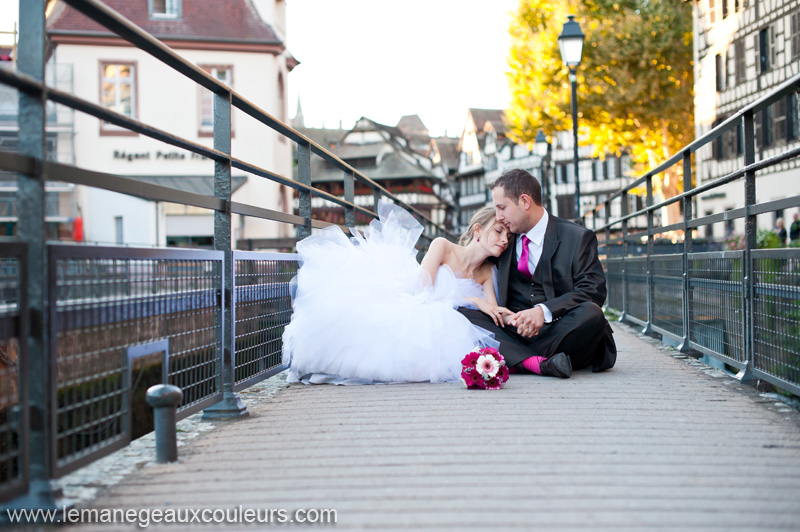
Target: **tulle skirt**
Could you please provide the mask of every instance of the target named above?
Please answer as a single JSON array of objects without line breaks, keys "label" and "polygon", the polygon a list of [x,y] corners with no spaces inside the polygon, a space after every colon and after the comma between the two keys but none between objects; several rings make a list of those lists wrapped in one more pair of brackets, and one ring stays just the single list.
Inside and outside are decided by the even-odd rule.
[{"label": "tulle skirt", "polygon": [[301,241],[298,246],[302,264],[298,273],[292,321],[285,329],[283,359],[290,365],[289,380],[293,382],[351,384],[406,382],[446,382],[459,380],[462,357],[479,345],[498,345],[489,332],[473,325],[455,309],[459,306],[467,306],[466,297],[482,297],[482,287],[470,279],[458,279],[447,266],[440,267],[433,286],[416,261],[415,244],[423,228],[403,209],[382,202],[379,208],[380,221],[373,221],[363,237],[356,234],[350,239],[337,227],[325,229]]}]

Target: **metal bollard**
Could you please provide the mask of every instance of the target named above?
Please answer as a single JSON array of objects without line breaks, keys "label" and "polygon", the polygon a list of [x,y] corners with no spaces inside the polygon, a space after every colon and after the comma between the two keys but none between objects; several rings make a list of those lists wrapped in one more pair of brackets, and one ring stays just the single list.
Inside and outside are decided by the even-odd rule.
[{"label": "metal bollard", "polygon": [[176,410],[183,397],[182,391],[178,386],[159,384],[148,388],[146,395],[146,402],[154,408],[154,420],[156,451],[156,462],[161,463],[177,461]]}]

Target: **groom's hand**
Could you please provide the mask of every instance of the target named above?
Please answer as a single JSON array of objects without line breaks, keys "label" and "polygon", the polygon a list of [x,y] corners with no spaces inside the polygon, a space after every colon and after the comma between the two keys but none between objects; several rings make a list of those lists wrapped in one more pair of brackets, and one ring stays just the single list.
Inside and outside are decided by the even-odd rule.
[{"label": "groom's hand", "polygon": [[515,314],[510,323],[517,328],[517,333],[524,337],[529,338],[538,335],[540,330],[544,323],[544,313],[541,307],[537,306],[536,307],[519,312]]}]

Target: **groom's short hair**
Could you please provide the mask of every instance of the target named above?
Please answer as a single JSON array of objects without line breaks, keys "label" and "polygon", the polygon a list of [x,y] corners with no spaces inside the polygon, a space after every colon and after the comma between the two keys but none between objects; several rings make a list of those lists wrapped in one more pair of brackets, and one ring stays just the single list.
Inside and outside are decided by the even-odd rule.
[{"label": "groom's short hair", "polygon": [[519,198],[523,194],[529,195],[537,206],[542,206],[542,190],[539,181],[530,173],[523,169],[513,169],[506,172],[493,183],[490,188],[502,187],[505,196],[511,199],[515,204],[519,202]]}]

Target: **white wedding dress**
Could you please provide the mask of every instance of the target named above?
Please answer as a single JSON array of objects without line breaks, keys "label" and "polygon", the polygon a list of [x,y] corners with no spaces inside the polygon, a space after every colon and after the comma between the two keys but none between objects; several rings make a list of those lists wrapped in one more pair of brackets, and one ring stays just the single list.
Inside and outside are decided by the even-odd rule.
[{"label": "white wedding dress", "polygon": [[283,362],[289,365],[289,382],[349,384],[404,382],[450,382],[460,380],[461,359],[478,345],[498,346],[489,332],[473,325],[454,308],[469,305],[465,297],[483,297],[483,288],[473,280],[457,278],[448,266],[440,266],[433,287],[417,262],[415,244],[423,230],[420,224],[403,209],[383,201],[379,205],[379,220],[373,221],[362,238],[356,231],[351,239],[335,226],[316,233],[298,243],[301,266],[297,276],[292,318],[283,335]]}]

